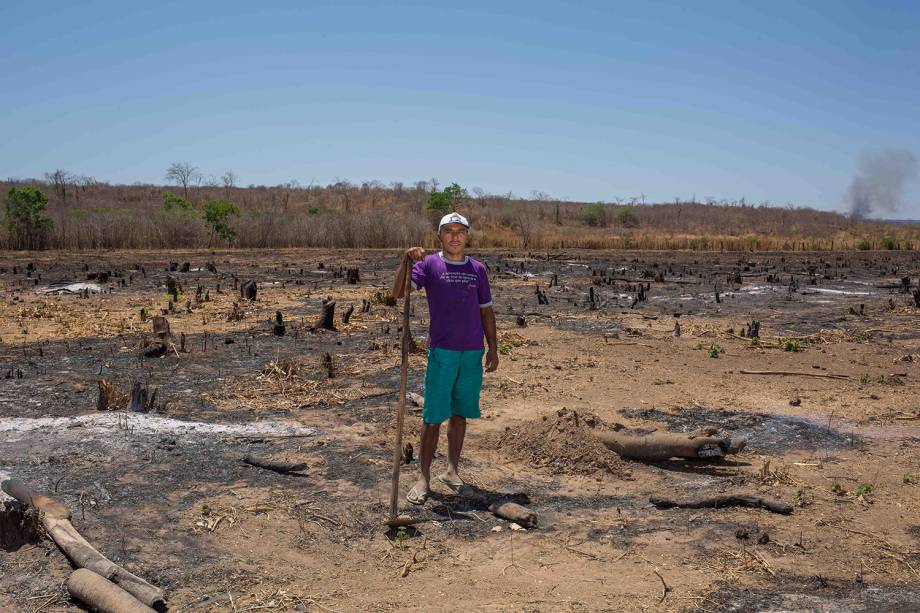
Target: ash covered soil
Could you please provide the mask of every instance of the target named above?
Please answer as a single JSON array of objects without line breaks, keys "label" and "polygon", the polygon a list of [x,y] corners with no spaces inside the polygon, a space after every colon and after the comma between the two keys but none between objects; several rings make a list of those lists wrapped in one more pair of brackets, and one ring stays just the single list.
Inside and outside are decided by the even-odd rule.
[{"label": "ash covered soil", "polygon": [[[422,522],[399,534],[386,529],[399,367],[399,310],[385,300],[400,253],[393,251],[210,251],[1,254],[0,262],[0,478],[17,477],[68,506],[76,528],[107,557],[167,591],[170,611],[625,610],[708,611],[917,610],[920,606],[920,336],[915,301],[920,261],[913,253],[473,252],[490,267],[502,351],[499,371],[485,375],[481,420],[469,426],[462,470],[475,495],[461,498],[438,484],[426,507],[403,509]],[[52,542],[9,537],[0,548],[0,611],[80,611],[61,586],[72,568]],[[711,427],[748,440],[745,451],[719,462],[673,460],[648,464],[621,460],[591,439],[591,430],[618,424],[649,430],[692,432]],[[749,508],[658,510],[649,496],[684,496],[750,492],[796,505],[789,517]],[[522,503],[540,515],[537,529],[518,530],[488,512],[490,503]],[[296,474],[279,474],[241,462],[246,454],[304,465]],[[428,319],[424,295],[413,294],[412,332],[423,349]],[[125,410],[135,383],[157,393],[150,414]],[[424,350],[410,355],[409,390],[422,393]],[[172,333],[161,356],[150,318],[164,311]],[[336,300],[335,331],[312,329],[327,299]],[[421,412],[409,404],[405,440],[416,445]],[[107,410],[97,410],[100,379],[114,387]],[[402,467],[402,496],[417,475],[415,460]],[[241,299],[239,286],[249,280],[258,284],[256,301]],[[178,300],[169,308],[169,278],[177,283]],[[433,471],[444,468],[444,433]],[[283,314],[284,335],[274,334],[276,312]],[[747,338],[752,321],[760,324],[758,340]],[[360,270],[357,283],[348,283],[348,268]]]}]

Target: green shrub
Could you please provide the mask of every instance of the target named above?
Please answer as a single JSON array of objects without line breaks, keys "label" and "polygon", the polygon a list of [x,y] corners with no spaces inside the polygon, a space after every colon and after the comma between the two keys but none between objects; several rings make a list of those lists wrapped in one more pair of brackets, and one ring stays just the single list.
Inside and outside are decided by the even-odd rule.
[{"label": "green shrub", "polygon": [[867,239],[863,239],[857,244],[857,248],[860,250],[870,250],[872,249],[872,245],[871,241]]},{"label": "green shrub", "polygon": [[228,246],[237,235],[237,230],[229,225],[229,220],[231,216],[238,217],[240,214],[238,207],[233,203],[227,200],[210,200],[203,203],[203,218],[211,230],[208,247],[210,247],[213,239],[215,235],[228,242]]},{"label": "green shrub", "polygon": [[44,214],[48,201],[47,195],[33,187],[11,188],[5,200],[6,210],[6,224],[13,248],[26,250],[43,249],[47,247],[53,224],[52,220]]},{"label": "green shrub", "polygon": [[889,250],[894,250],[897,246],[895,240],[891,237],[884,237],[882,243],[884,249]]},{"label": "green shrub", "polygon": [[708,348],[707,352],[710,358],[718,358],[721,352],[721,348],[713,342]]},{"label": "green shrub", "polygon": [[580,214],[583,221],[588,225],[594,227],[605,227],[607,224],[606,208],[604,204],[600,203],[595,203],[597,204],[587,205],[581,209]]},{"label": "green shrub", "polygon": [[427,206],[428,210],[434,210],[446,213],[455,209],[457,203],[461,200],[469,197],[467,191],[456,183],[454,183],[440,191],[436,191],[429,195]]},{"label": "green shrub", "polygon": [[622,226],[631,228],[640,226],[640,222],[634,206],[630,205],[625,205],[617,211],[616,218],[617,220]]},{"label": "green shrub", "polygon": [[194,208],[193,204],[187,199],[169,192],[165,192],[163,195],[163,202],[164,200],[163,208],[168,211],[176,210],[183,211],[189,211]]},{"label": "green shrub", "polygon": [[801,344],[798,340],[794,339],[781,339],[781,347],[783,351],[792,352],[798,352],[802,350]]}]

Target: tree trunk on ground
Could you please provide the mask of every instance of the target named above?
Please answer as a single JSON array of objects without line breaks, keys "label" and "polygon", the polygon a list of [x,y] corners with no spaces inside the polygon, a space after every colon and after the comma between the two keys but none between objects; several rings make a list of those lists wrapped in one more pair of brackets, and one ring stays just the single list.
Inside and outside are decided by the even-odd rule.
[{"label": "tree trunk on ground", "polygon": [[672,458],[701,459],[722,457],[727,454],[736,453],[744,447],[745,441],[734,442],[728,438],[671,433],[653,433],[644,435],[622,432],[598,432],[594,435],[608,448],[624,458],[648,461],[666,460]]},{"label": "tree trunk on ground", "polygon": [[165,594],[162,590],[150,584],[107,559],[87,542],[71,524],[69,511],[58,502],[33,490],[27,484],[15,479],[9,479],[0,484],[2,490],[22,503],[32,506],[40,511],[43,526],[54,541],[73,563],[78,567],[90,570],[126,590],[143,603],[154,609],[165,610]]},{"label": "tree trunk on ground", "polygon": [[793,506],[778,500],[748,495],[721,495],[719,496],[697,498],[682,500],[676,500],[652,496],[649,501],[658,508],[690,508],[694,509],[713,508],[719,508],[739,506],[765,509],[775,513],[784,514],[792,514]]},{"label": "tree trunk on ground", "polygon": [[67,590],[74,598],[90,606],[91,609],[100,613],[153,613],[155,610],[143,604],[128,592],[107,580],[103,577],[82,567],[72,573],[66,583]]}]

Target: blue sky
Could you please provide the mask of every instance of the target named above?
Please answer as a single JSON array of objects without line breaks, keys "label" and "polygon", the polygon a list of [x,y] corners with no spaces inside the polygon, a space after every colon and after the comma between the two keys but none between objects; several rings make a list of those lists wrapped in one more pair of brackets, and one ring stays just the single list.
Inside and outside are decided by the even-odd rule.
[{"label": "blue sky", "polygon": [[[896,148],[920,151],[920,6],[910,2],[405,2],[389,5],[379,2],[31,2],[7,0],[0,4],[0,138],[0,177],[31,177],[58,168],[116,183],[160,182],[169,163],[187,160],[209,174],[233,170],[244,184],[329,183],[338,179],[412,182],[431,178],[523,197],[536,190],[561,198],[595,201],[646,194],[649,201],[713,197],[839,209],[862,152]],[[920,218],[920,187],[915,180],[906,191],[907,206],[896,216]]]}]

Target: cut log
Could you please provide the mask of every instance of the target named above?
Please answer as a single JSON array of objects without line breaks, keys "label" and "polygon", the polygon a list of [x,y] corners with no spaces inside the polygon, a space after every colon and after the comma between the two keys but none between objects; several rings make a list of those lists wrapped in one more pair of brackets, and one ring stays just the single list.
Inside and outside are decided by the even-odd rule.
[{"label": "cut log", "polygon": [[538,517],[536,513],[521,505],[513,502],[506,502],[500,504],[496,503],[489,506],[489,511],[497,516],[514,522],[526,528],[532,528],[537,526]]},{"label": "cut log", "polygon": [[245,456],[242,461],[247,464],[275,472],[284,474],[295,473],[303,470],[307,467],[307,463],[290,463],[273,460],[265,458],[261,458],[250,454]]},{"label": "cut log", "polygon": [[0,484],[3,491],[23,503],[31,506],[40,511],[43,526],[51,538],[75,565],[92,571],[129,592],[141,602],[155,610],[165,610],[165,595],[163,590],[154,586],[110,561],[89,544],[71,524],[69,511],[60,503],[31,489],[28,485],[16,479],[9,479]]},{"label": "cut log", "polygon": [[620,431],[618,432],[596,432],[595,436],[609,449],[624,458],[647,461],[656,461],[674,458],[697,459],[719,458],[727,454],[736,453],[743,449],[746,442],[742,440],[733,441],[729,438],[710,436],[700,436],[695,434],[663,433],[656,432],[642,435]]},{"label": "cut log", "polygon": [[654,496],[650,497],[650,502],[655,506],[662,509],[673,508],[690,508],[694,509],[711,508],[721,508],[737,506],[756,508],[762,508],[775,513],[784,514],[793,514],[793,506],[778,500],[748,495],[718,495],[720,496],[705,497],[682,500],[676,500]]},{"label": "cut log", "polygon": [[91,610],[101,613],[153,613],[155,610],[143,604],[128,592],[107,580],[103,577],[82,567],[71,574],[66,583],[67,590],[74,598],[88,605]]}]

